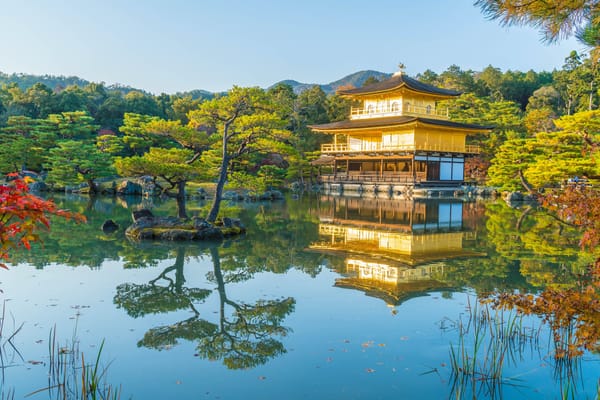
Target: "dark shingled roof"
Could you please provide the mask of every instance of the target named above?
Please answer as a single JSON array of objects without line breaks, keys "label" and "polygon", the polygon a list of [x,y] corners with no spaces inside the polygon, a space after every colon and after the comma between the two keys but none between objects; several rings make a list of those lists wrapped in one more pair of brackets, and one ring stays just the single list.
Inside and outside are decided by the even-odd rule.
[{"label": "dark shingled roof", "polygon": [[396,75],[387,80],[358,88],[343,90],[339,90],[337,94],[344,95],[359,95],[392,90],[404,86],[414,91],[436,95],[448,96],[451,97],[458,96],[462,93],[455,91],[436,87],[419,81],[404,75]]},{"label": "dark shingled roof", "polygon": [[414,122],[418,122],[445,127],[469,129],[470,130],[489,130],[494,127],[484,126],[454,122],[447,120],[424,118],[412,116],[399,116],[395,117],[369,118],[353,120],[349,120],[317,125],[309,125],[309,128],[320,131],[346,130],[375,127],[396,126],[403,125]]}]

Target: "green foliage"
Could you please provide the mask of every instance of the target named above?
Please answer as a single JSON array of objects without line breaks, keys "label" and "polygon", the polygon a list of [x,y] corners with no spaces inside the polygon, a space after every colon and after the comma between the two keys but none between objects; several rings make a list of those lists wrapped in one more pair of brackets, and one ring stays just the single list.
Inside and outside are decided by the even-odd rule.
[{"label": "green foliage", "polygon": [[135,156],[115,159],[115,166],[119,174],[123,176],[139,176],[148,175],[161,178],[170,183],[174,187],[177,182],[190,180],[198,176],[198,168],[188,163],[193,156],[193,152],[186,149],[180,149],[174,148],[170,149],[158,148],[151,148],[148,152],[141,156]]},{"label": "green foliage", "polygon": [[99,128],[94,122],[93,118],[85,111],[75,111],[71,112],[64,112],[60,114],[52,114],[48,116],[48,122],[55,125],[59,138],[73,140],[90,140]]},{"label": "green foliage", "polygon": [[88,183],[91,193],[96,191],[95,179],[111,176],[115,174],[110,156],[99,151],[95,145],[82,143],[77,141],[68,140],[59,142],[57,147],[50,149],[50,154],[47,161],[49,170],[47,178],[47,182],[61,185],[70,185],[84,182]]},{"label": "green foliage", "polygon": [[497,186],[502,189],[514,191],[523,189],[523,184],[521,180],[521,176],[526,169],[534,162],[535,158],[533,151],[535,150],[535,142],[531,139],[512,139],[506,141],[497,149],[488,172],[489,179],[487,183],[492,186]]},{"label": "green foliage", "polygon": [[534,138],[508,140],[500,146],[495,155],[488,173],[490,178],[488,183],[509,190],[517,190],[527,182],[535,189],[550,185],[556,185],[574,176],[596,175],[598,171],[597,162],[589,154],[589,149],[595,149],[597,145],[597,137],[600,132],[600,111],[586,111],[570,116],[565,116],[553,122],[560,131],[548,132],[539,132]]},{"label": "green foliage", "polygon": [[213,149],[213,157],[219,154],[220,160],[219,174],[213,206],[207,218],[211,222],[215,221],[220,203],[223,189],[230,166],[231,161],[241,162],[248,161],[249,155],[276,153],[284,155],[293,152],[290,144],[291,132],[285,129],[287,123],[278,114],[271,95],[259,88],[246,88],[234,87],[226,95],[202,103],[198,110],[191,111],[188,116],[192,127],[206,132],[210,129],[214,130],[219,141],[214,143]]}]

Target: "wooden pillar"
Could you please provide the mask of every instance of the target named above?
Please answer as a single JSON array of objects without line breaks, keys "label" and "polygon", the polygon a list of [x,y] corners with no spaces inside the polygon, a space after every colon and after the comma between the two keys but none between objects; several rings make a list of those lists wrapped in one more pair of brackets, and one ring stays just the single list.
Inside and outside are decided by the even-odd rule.
[{"label": "wooden pillar", "polygon": [[349,174],[349,159],[347,159],[346,162],[346,177],[348,180]]},{"label": "wooden pillar", "polygon": [[334,159],[333,174],[333,179],[335,182],[337,175],[337,159]]},{"label": "wooden pillar", "polygon": [[383,179],[383,157],[380,161],[380,179]]},{"label": "wooden pillar", "polygon": [[413,154],[412,157],[412,167],[413,183],[413,187],[416,183],[416,178],[415,161],[415,154]]}]

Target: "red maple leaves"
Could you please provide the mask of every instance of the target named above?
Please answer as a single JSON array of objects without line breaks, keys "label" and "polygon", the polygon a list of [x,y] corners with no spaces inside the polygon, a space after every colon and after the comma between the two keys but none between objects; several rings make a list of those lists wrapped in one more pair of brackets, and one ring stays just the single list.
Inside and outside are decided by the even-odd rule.
[{"label": "red maple leaves", "polygon": [[85,216],[56,208],[54,202],[40,198],[30,193],[27,184],[24,180],[17,178],[9,184],[0,185],[0,267],[7,268],[5,262],[9,257],[9,252],[19,246],[29,249],[32,242],[38,240],[37,230],[41,227],[50,228],[50,216],[54,215],[82,222],[86,221]]}]

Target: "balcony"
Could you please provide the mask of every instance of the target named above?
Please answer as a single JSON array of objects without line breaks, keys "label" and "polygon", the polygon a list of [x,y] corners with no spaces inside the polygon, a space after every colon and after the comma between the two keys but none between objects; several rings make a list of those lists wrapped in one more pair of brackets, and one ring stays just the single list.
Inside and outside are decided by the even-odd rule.
[{"label": "balcony", "polygon": [[350,119],[362,119],[388,117],[406,115],[411,116],[440,119],[449,119],[448,108],[439,109],[431,106],[418,106],[407,104],[400,108],[395,102],[390,106],[378,107],[356,108],[352,107],[351,110]]},{"label": "balcony", "polygon": [[384,155],[388,153],[423,151],[450,152],[454,153],[479,154],[480,150],[479,146],[473,145],[458,146],[433,144],[416,145],[412,144],[400,145],[384,145],[380,143],[365,142],[364,146],[359,147],[355,146],[350,147],[347,143],[341,144],[323,144],[320,151],[324,154],[346,154],[350,155],[367,154],[372,154]]}]

